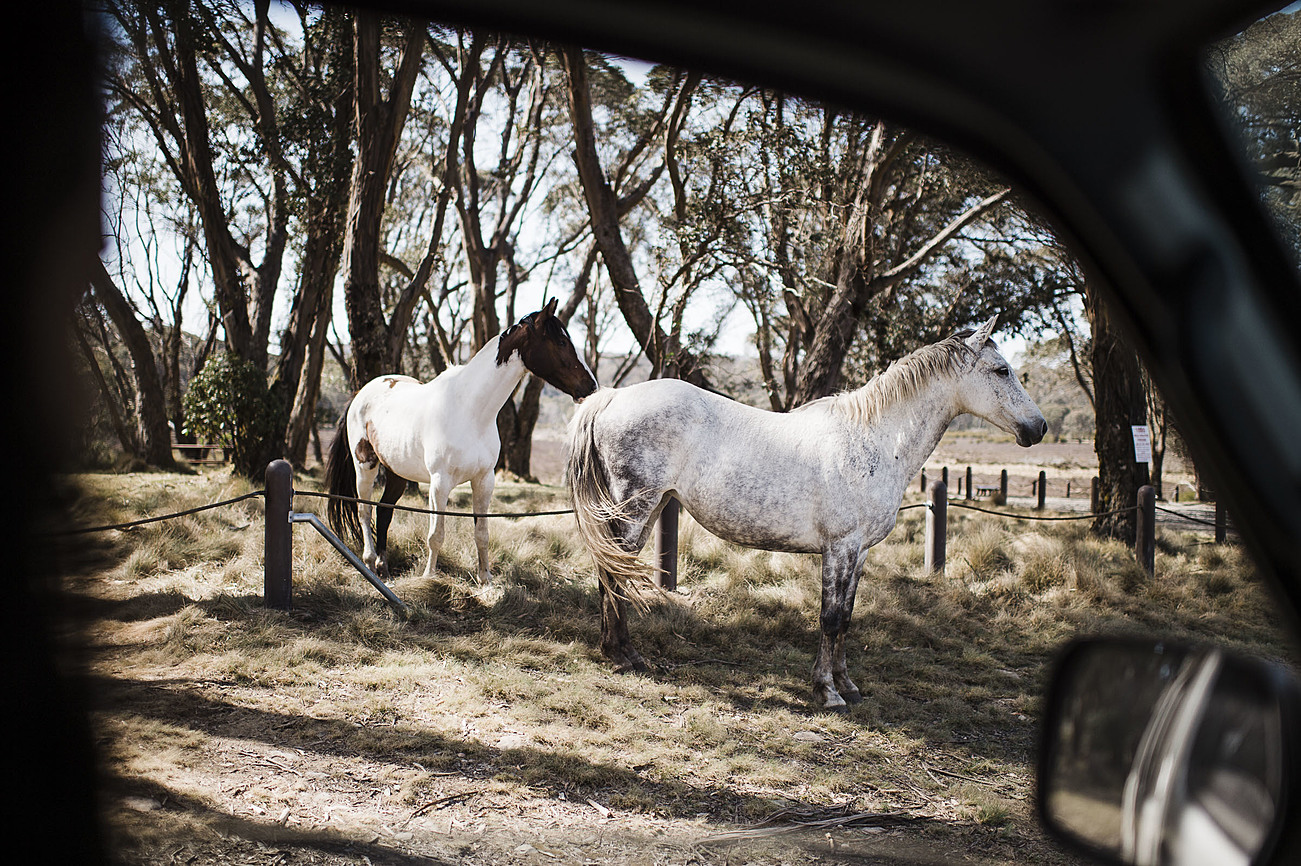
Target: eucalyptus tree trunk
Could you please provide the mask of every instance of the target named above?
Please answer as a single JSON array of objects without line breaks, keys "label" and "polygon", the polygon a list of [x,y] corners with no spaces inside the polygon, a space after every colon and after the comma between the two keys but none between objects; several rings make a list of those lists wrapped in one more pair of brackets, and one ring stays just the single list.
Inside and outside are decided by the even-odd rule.
[{"label": "eucalyptus tree trunk", "polygon": [[131,378],[134,386],[136,423],[140,450],[139,456],[151,465],[162,468],[174,468],[165,399],[151,344],[137,316],[98,258],[90,279],[95,295],[113,322],[132,362]]},{"label": "eucalyptus tree trunk", "polygon": [[[884,269],[872,266],[868,260],[866,223],[873,203],[865,200],[856,201],[849,218],[843,226],[844,234],[836,261],[835,290],[812,326],[808,350],[798,373],[793,404],[797,406],[834,393],[840,389],[843,361],[859,330],[859,322],[869,303],[878,296],[890,292],[901,282],[913,276],[963,228],[1004,200],[1011,190],[1003,189],[979,201],[954,218],[901,262]],[[879,170],[888,172],[891,163],[883,159]],[[878,184],[868,183],[865,191],[869,193]]]},{"label": "eucalyptus tree trunk", "polygon": [[1147,419],[1147,403],[1140,364],[1134,351],[1124,344],[1096,292],[1088,291],[1086,295],[1086,309],[1092,332],[1091,358],[1092,362],[1096,418],[1095,447],[1099,468],[1099,516],[1095,518],[1092,528],[1095,533],[1133,545],[1138,520],[1134,507],[1138,488],[1149,482],[1147,464],[1135,462],[1132,426],[1145,424]]},{"label": "eucalyptus tree trunk", "polygon": [[281,341],[282,352],[272,389],[289,408],[284,436],[286,457],[298,468],[305,464],[308,444],[312,433],[329,330],[333,314],[334,287],[344,240],[344,214],[349,200],[353,158],[351,151],[354,95],[352,76],[343,77],[342,70],[353,70],[352,35],[347,16],[338,10],[326,11],[328,28],[325,61],[343,81],[331,94],[326,134],[309,139],[304,171],[307,184],[305,208],[306,238],[302,254],[300,289],[291,310],[290,320]]},{"label": "eucalyptus tree trunk", "polygon": [[568,80],[568,93],[575,140],[574,156],[588,209],[594,237],[614,290],[616,303],[626,323],[656,370],[671,369],[680,378],[706,388],[710,386],[700,359],[687,349],[675,344],[659,325],[646,300],[620,227],[621,204],[602,167],[596,146],[590,87],[587,76],[586,60],[581,49],[569,48],[562,53]]},{"label": "eucalyptus tree trunk", "polygon": [[[391,371],[390,326],[384,315],[379,280],[381,249],[381,226],[388,185],[400,136],[408,114],[413,88],[420,69],[425,32],[424,27],[409,24],[402,56],[387,95],[381,93],[380,49],[381,21],[377,14],[359,11],[355,18],[354,49],[355,75],[354,87],[356,155],[352,170],[343,259],[345,301],[353,350],[354,388],[380,375]],[[393,323],[404,328],[407,323]]]}]

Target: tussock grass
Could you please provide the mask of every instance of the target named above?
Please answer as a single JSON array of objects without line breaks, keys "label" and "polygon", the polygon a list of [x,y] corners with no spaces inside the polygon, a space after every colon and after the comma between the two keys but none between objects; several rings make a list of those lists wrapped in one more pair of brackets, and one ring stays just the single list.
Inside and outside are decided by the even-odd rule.
[{"label": "tussock grass", "polygon": [[[866,698],[846,716],[823,715],[809,705],[809,677],[816,647],[821,568],[816,557],[741,550],[708,535],[684,514],[680,536],[680,593],[656,599],[629,624],[635,641],[654,669],[647,675],[615,676],[599,653],[599,593],[569,516],[491,523],[494,584],[480,587],[470,521],[452,520],[435,579],[423,581],[426,520],[399,513],[389,539],[396,590],[413,608],[400,620],[334,550],[304,526],[294,532],[294,611],[274,613],[261,607],[261,505],[255,501],[161,526],[119,533],[70,551],[69,589],[87,602],[96,672],[112,695],[98,722],[116,773],[154,780],[196,760],[210,734],[264,741],[280,749],[364,757],[402,777],[401,800],[416,804],[440,797],[449,772],[492,789],[503,803],[526,797],[594,798],[615,809],[668,817],[756,820],[788,805],[900,810],[1011,835],[1032,833],[1029,792],[1034,742],[1047,666],[1059,644],[1076,634],[1156,631],[1167,636],[1208,639],[1274,658],[1294,658],[1251,567],[1239,548],[1208,545],[1198,537],[1162,533],[1155,580],[1146,578],[1125,546],[1093,538],[1083,523],[1031,524],[950,513],[950,558],[946,574],[922,573],[922,512],[904,512],[892,536],[872,551],[861,580],[848,656],[850,671]],[[80,476],[70,494],[78,519],[123,519],[236,495],[248,486],[215,472],[197,476]],[[547,486],[502,484],[493,509],[507,512],[565,507],[563,491]],[[220,683],[220,696],[195,697],[204,683]],[[456,491],[450,506],[468,509],[468,492]]]}]

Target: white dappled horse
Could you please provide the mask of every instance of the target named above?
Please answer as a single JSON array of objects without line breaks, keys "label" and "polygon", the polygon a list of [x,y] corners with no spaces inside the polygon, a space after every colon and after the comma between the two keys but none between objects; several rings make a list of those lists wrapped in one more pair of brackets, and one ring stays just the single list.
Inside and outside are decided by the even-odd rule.
[{"label": "white dappled horse", "polygon": [[[370,500],[381,467],[386,472],[382,503],[396,503],[410,480],[429,484],[429,508],[437,512],[445,509],[452,488],[470,481],[474,513],[488,513],[494,486],[494,473],[500,450],[497,415],[525,375],[530,371],[578,401],[597,390],[596,379],[575,349],[562,322],[555,316],[556,300],[552,299],[543,309],[526,317],[487,343],[467,364],[451,367],[426,384],[402,375],[385,375],[372,380],[358,391],[342,417],[327,461],[326,484],[329,493]],[[330,499],[326,512],[336,533],[362,539],[362,561],[382,576],[387,576],[386,547],[392,509],[379,508],[374,534],[371,525],[372,505]],[[487,519],[474,519],[480,582],[491,581]],[[443,515],[431,516],[427,541],[429,559],[423,575],[432,576],[445,532]]]},{"label": "white dappled horse", "polygon": [[821,640],[813,672],[814,700],[827,709],[840,710],[862,698],[846,672],[845,639],[867,550],[891,532],[905,490],[937,445],[950,422],[963,412],[979,416],[1013,435],[1022,447],[1039,442],[1048,428],[1044,418],[990,338],[995,317],[973,332],[963,332],[910,354],[855,391],[815,401],[786,414],[746,406],[677,380],[654,380],[619,389],[603,389],[585,400],[570,423],[567,474],[580,531],[597,565],[602,599],[601,649],[621,669],[644,669],[646,665],[629,640],[625,614],[626,588],[651,586],[651,569],[637,557],[668,497],[676,497],[701,526],[723,539],[759,549],[822,554]]}]

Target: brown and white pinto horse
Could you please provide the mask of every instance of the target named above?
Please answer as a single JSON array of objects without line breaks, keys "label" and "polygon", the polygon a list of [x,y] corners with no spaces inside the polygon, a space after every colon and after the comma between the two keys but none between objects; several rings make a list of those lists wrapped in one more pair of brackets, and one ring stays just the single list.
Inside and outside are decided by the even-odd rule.
[{"label": "brown and white pinto horse", "polygon": [[[470,481],[474,513],[488,513],[494,485],[494,472],[500,449],[497,414],[528,371],[579,401],[597,389],[595,377],[576,350],[562,322],[555,315],[555,298],[541,310],[529,315],[487,343],[467,364],[450,368],[426,384],[404,375],[384,375],[366,384],[351,401],[339,423],[326,468],[327,492],[370,500],[381,467],[386,474],[381,502],[395,504],[410,480],[429,484],[429,509],[444,511],[452,488]],[[371,526],[372,505],[330,499],[326,514],[336,533],[362,539],[362,560],[382,577],[387,577],[386,548],[392,509],[379,508],[374,535]],[[445,532],[444,516],[432,514],[427,538],[428,562],[423,576],[432,577]],[[487,519],[475,518],[475,534],[481,583],[491,582]]]}]

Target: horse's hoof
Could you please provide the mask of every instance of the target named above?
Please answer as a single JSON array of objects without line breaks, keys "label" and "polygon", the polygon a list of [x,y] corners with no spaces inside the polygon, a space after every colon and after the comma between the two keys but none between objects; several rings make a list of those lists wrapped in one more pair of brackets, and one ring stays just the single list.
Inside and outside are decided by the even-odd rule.
[{"label": "horse's hoof", "polygon": [[644,673],[649,672],[650,668],[640,656],[636,652],[629,654],[622,654],[612,660],[615,672],[620,674],[637,673]]},{"label": "horse's hoof", "polygon": [[850,691],[841,690],[840,694],[847,704],[852,705],[857,705],[863,702],[863,697],[860,691],[855,689]]}]

